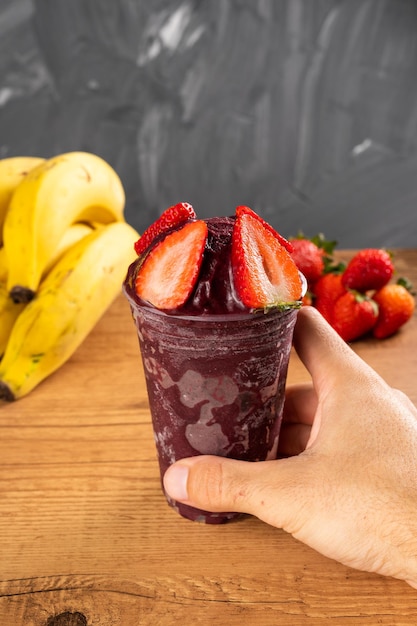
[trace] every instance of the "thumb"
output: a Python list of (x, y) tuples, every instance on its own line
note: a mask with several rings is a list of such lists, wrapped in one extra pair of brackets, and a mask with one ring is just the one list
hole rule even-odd
[(175, 500), (194, 507), (214, 512), (237, 512), (251, 514), (274, 526), (293, 532), (300, 512), (305, 508), (302, 503), (297, 501), (296, 493), (303, 493), (303, 483), (305, 486), (307, 465), (301, 457), (255, 463), (214, 456), (204, 455), (183, 459), (170, 466), (164, 476), (164, 487), (169, 496)]

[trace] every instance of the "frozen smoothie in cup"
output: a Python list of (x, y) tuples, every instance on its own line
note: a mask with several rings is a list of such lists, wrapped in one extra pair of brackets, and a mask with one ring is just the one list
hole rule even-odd
[[(135, 246), (139, 258), (129, 267), (124, 284), (124, 292), (129, 302), (137, 330), (148, 395), (161, 478), (170, 465), (181, 458), (201, 454), (211, 454), (249, 461), (260, 461), (276, 458), (288, 364), (297, 312), (301, 305), (304, 281), (290, 255), (291, 245), (249, 207), (239, 206), (233, 216), (198, 219), (190, 204), (181, 203), (166, 210), (159, 219), (146, 230)], [(208, 523), (223, 523), (237, 516), (233, 513), (210, 513), (173, 501), (167, 496), (168, 501), (183, 517)]]

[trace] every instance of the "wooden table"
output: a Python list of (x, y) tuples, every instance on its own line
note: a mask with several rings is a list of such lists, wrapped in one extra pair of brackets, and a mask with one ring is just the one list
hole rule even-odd
[[(318, 554), (285, 533), (250, 517), (222, 526), (203, 525), (183, 519), (168, 507), (161, 492), (149, 413), (136, 336), (127, 304), (121, 295), (71, 360), (27, 397), (13, 404), (0, 404), (0, 626), (113, 626), (218, 624), (222, 626), (312, 625), (332, 623), (336, 625), (415, 625), (417, 618), (417, 592), (402, 582), (352, 570)], [(353, 347), (395, 387), (401, 388), (417, 404), (417, 321), (416, 316), (396, 337), (383, 341), (360, 341)], [(405, 274), (417, 284), (417, 250), (396, 252), (398, 275)], [(308, 380), (307, 373), (294, 354), (290, 360), (289, 383)]]

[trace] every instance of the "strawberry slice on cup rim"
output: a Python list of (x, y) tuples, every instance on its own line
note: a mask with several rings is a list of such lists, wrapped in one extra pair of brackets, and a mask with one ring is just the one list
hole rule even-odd
[(272, 308), (300, 307), (304, 288), (303, 279), (287, 248), (282, 245), (275, 231), (270, 226), (266, 227), (264, 222), (253, 212), (243, 211), (238, 208), (232, 236), (232, 267), (235, 287), (239, 297), (247, 308), (268, 310)]
[(267, 222), (265, 220), (249, 207), (244, 205), (237, 206), (235, 212), (237, 218), (243, 215), (249, 215), (258, 220), (278, 241), (289, 253), (293, 252), (293, 244), (279, 233)]
[(172, 232), (150, 250), (140, 268), (135, 281), (135, 291), (139, 297), (159, 309), (174, 309), (184, 304), (190, 295), (197, 281), (203, 259), (208, 233), (208, 229), (206, 223), (200, 219), (185, 224), (181, 229)]

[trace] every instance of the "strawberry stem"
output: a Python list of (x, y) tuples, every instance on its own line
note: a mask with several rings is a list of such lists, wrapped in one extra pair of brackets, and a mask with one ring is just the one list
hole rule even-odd
[(413, 295), (414, 295), (415, 297), (416, 293), (414, 290), (412, 282), (407, 278), (405, 277), (400, 277), (395, 283), (402, 286)]

